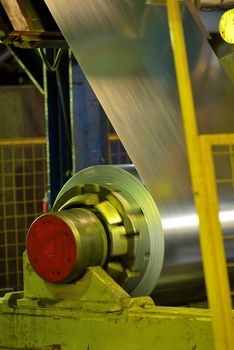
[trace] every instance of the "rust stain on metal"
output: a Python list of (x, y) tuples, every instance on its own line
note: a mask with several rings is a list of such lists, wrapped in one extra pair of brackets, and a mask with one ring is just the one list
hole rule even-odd
[(52, 344), (50, 345), (45, 348), (42, 349), (49, 350), (61, 350), (62, 348), (60, 344)]
[(49, 345), (37, 348), (29, 348), (32, 350), (61, 350), (62, 348), (63, 347), (59, 344), (52, 344), (50, 345)]

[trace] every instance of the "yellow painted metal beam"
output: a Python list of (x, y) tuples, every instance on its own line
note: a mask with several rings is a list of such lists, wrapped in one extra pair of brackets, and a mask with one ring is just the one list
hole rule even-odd
[(206, 139), (205, 143), (211, 146), (214, 145), (220, 146), (223, 145), (234, 145), (234, 134), (211, 134), (207, 135), (200, 136), (203, 137)]
[[(208, 180), (209, 170), (213, 171), (212, 157), (208, 164), (202, 156), (202, 151), (204, 151), (204, 143), (200, 141), (198, 132), (190, 78), (181, 15), (178, 0), (167, 0), (167, 7), (170, 33), (174, 57), (183, 122), (189, 161), (190, 170), (192, 181), (192, 187), (196, 206), (200, 222), (199, 227), (201, 248), (208, 298), (213, 321), (213, 327), (216, 349), (229, 350), (234, 349), (234, 330), (231, 309), (230, 289), (228, 280), (221, 229), (218, 217), (218, 205), (216, 189), (213, 182), (211, 185)], [(203, 160), (207, 166), (204, 175), (203, 171)], [(208, 186), (208, 191), (205, 187)]]
[(116, 134), (109, 134), (108, 136), (108, 140), (111, 141), (120, 141), (119, 136)]
[(40, 137), (36, 138), (22, 138), (4, 139), (0, 139), (0, 146), (4, 146), (19, 145), (25, 145), (30, 144), (28, 145), (42, 144), (46, 144), (46, 138)]

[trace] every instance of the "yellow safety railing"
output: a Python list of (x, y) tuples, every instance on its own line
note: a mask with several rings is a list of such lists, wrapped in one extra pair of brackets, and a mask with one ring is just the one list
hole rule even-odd
[(190, 78), (180, 9), (178, 0), (166, 0), (167, 7), (169, 26), (176, 71), (183, 123), (190, 170), (192, 181), (192, 186), (195, 203), (199, 218), (199, 229), (201, 250), (209, 305), (211, 311), (214, 337), (216, 349), (223, 350), (230, 350), (234, 349), (234, 326), (232, 316), (232, 309), (229, 284), (227, 272), (222, 233), (218, 215), (218, 201), (215, 181), (211, 181), (210, 174), (215, 179), (212, 157), (205, 157), (204, 154), (208, 152), (207, 141), (209, 136), (199, 136), (197, 127), (195, 111)]
[[(207, 191), (209, 191), (209, 197), (213, 204), (213, 196), (216, 196), (215, 201), (220, 199), (219, 198), (218, 192), (225, 193), (225, 197), (227, 196), (227, 192), (230, 198), (234, 198), (234, 134), (214, 134), (210, 135), (204, 135), (200, 136), (200, 140), (201, 144), (204, 172), (205, 177), (208, 184), (207, 187)], [(226, 213), (224, 212), (220, 212), (220, 219), (222, 219), (222, 214), (224, 214), (223, 221), (230, 221), (234, 220), (234, 210), (230, 210), (228, 209)], [(228, 240), (234, 240), (234, 234), (228, 232), (222, 237), (224, 242)], [(226, 266), (229, 270), (234, 268), (234, 263), (228, 261), (228, 257), (226, 257)], [(234, 296), (234, 291), (231, 289), (231, 296)], [(232, 283), (232, 287), (234, 287), (234, 283)], [(227, 200), (228, 203), (228, 197)]]

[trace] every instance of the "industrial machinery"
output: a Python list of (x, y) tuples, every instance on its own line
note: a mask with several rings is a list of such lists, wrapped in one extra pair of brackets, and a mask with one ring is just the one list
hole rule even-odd
[[(229, 145), (233, 163), (233, 138), (226, 133), (233, 133), (233, 94), (217, 60), (196, 23), (189, 5), (181, 6), (189, 45), (188, 53), (197, 114), (196, 120), (194, 109), (179, 9), (177, 1), (167, 0), (169, 27), (164, 25), (167, 21), (167, 9), (156, 1), (133, 0), (125, 1), (105, 0), (101, 2), (86, 0), (51, 1), (45, 0), (50, 12), (81, 65), (101, 103), (125, 145), (141, 176), (142, 181), (133, 166), (118, 167), (98, 166), (85, 169), (73, 176), (59, 192), (51, 211), (36, 219), (29, 229), (27, 239), (27, 249), (24, 255), (24, 291), (6, 294), (0, 301), (0, 349), (82, 349), (87, 350), (150, 349), (214, 349), (217, 344), (221, 350), (233, 349), (233, 315), (231, 308), (230, 293), (220, 229), (228, 239), (225, 246), (230, 282), (233, 283), (234, 249), (233, 244), (233, 195), (228, 184), (219, 194), (219, 217), (214, 175), (214, 165), (209, 152), (213, 145)], [(202, 258), (206, 280), (207, 294), (211, 309), (193, 308), (194, 303), (207, 301), (203, 275)], [(225, 171), (222, 161), (217, 161), (216, 168), (221, 176)], [(202, 257), (199, 248), (199, 219)]]
[[(27, 250), (24, 256), (24, 292), (7, 293), (0, 301), (0, 349), (109, 349), (111, 341), (113, 349), (145, 348), (152, 349), (159, 345), (161, 349), (210, 349), (214, 348), (211, 326), (210, 311), (190, 308), (189, 313), (183, 308), (168, 308), (156, 306), (148, 295), (154, 296), (156, 305), (162, 303), (176, 304), (187, 301), (204, 300), (204, 289), (200, 267), (195, 275), (183, 273), (193, 265), (201, 265), (200, 255), (191, 255), (191, 249), (198, 250), (197, 241), (191, 233), (187, 232), (187, 244), (183, 245), (183, 237), (166, 237), (165, 246), (174, 244), (175, 256), (177, 247), (181, 246), (187, 259), (174, 270), (174, 278), (166, 281), (166, 292), (160, 285), (165, 285), (166, 269), (170, 264), (169, 260), (164, 266), (165, 272), (159, 277), (163, 263), (164, 249), (164, 240), (161, 221), (154, 201), (144, 185), (134, 176), (122, 168), (107, 166), (97, 166), (83, 170), (72, 178), (61, 190), (54, 204), (52, 212), (42, 215), (30, 227), (27, 239)], [(173, 334), (168, 336), (168, 326)], [(135, 172), (133, 167), (127, 168), (131, 172)], [(113, 340), (106, 340), (111, 336)]]
[[(61, 190), (54, 204), (52, 212), (39, 217), (32, 225), (28, 232), (27, 245), (28, 256), (33, 269), (44, 279), (53, 283), (68, 283), (78, 279), (88, 267), (99, 265), (128, 293), (132, 296), (152, 295), (157, 305), (185, 305), (191, 303), (206, 301), (205, 289), (198, 235), (198, 220), (178, 229), (178, 221), (172, 222), (169, 228), (167, 217), (162, 222), (155, 203), (147, 188), (138, 180), (139, 177), (133, 165), (126, 166), (122, 168), (110, 166), (95, 166), (84, 170), (75, 175)], [(224, 233), (228, 234), (232, 229), (233, 221), (231, 217), (227, 221), (228, 211), (222, 211), (220, 215)], [(231, 264), (234, 260), (234, 243), (229, 239), (226, 249), (226, 256)], [(233, 280), (233, 269), (229, 270), (232, 282)]]

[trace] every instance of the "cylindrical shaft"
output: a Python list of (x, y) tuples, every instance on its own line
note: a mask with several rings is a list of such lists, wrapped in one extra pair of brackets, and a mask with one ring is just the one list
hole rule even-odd
[(32, 266), (38, 275), (49, 282), (58, 283), (69, 282), (81, 276), (88, 266), (94, 266), (98, 265), (102, 266), (105, 262), (107, 251), (107, 240), (104, 228), (97, 216), (90, 211), (82, 208), (78, 209), (74, 208), (68, 210), (53, 212), (43, 215), (34, 221), (29, 230), (27, 240), (27, 250), (29, 259)]

